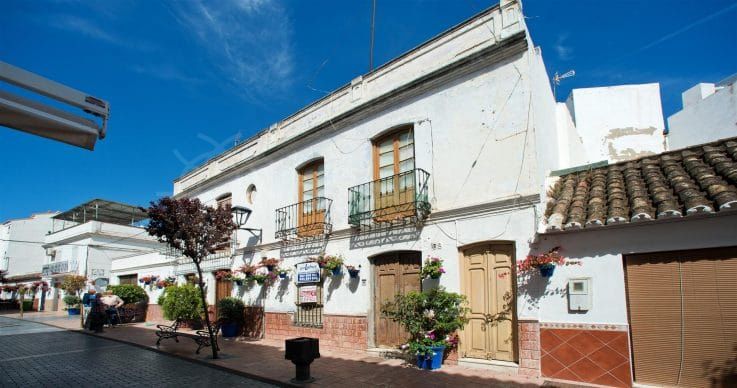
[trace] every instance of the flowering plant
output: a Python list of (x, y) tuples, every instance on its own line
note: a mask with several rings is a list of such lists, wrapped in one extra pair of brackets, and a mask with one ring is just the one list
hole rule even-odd
[(446, 272), (443, 266), (443, 260), (439, 258), (435, 257), (428, 257), (425, 261), (422, 267), (421, 272), (421, 278), (428, 278), (437, 279)]
[(230, 281), (231, 279), (231, 272), (227, 270), (220, 270), (215, 273), (215, 278), (218, 280), (226, 280)]
[(455, 332), (462, 329), (468, 321), (466, 315), (469, 310), (466, 306), (466, 297), (457, 293), (447, 292), (444, 288), (440, 287), (424, 292), (413, 291), (403, 295), (397, 295), (394, 300), (382, 305), (381, 310), (383, 314), (392, 320), (400, 323), (410, 334), (410, 341), (401, 347), (412, 354), (423, 357), (430, 358), (434, 355), (433, 347), (444, 346), (451, 348), (457, 345), (457, 339)]
[(261, 266), (264, 266), (271, 271), (272, 270), (278, 266), (281, 262), (281, 260), (280, 259), (263, 257), (260, 263)]
[(328, 261), (328, 256), (321, 255), (316, 257), (311, 257), (306, 261), (315, 262), (316, 262), (320, 268), (324, 268), (326, 265)]
[(559, 252), (561, 247), (554, 247), (549, 252), (538, 255), (529, 255), (521, 262), (517, 266), (518, 272), (523, 273), (545, 266), (563, 265), (567, 262)]
[(344, 261), (342, 255), (326, 255), (325, 257), (324, 255), (325, 263), (323, 267), (324, 268), (329, 271), (339, 268), (343, 265)]
[(259, 267), (257, 265), (245, 264), (238, 268), (238, 271), (242, 273), (247, 277), (251, 277)]

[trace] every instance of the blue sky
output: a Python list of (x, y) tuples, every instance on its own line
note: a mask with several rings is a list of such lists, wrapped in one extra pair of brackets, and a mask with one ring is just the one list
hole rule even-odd
[[(43, 210), (63, 210), (95, 197), (144, 205), (150, 200), (171, 192), (172, 180), (199, 163), (286, 116), (367, 71), (370, 10), (370, 0), (322, 1), (219, 0), (215, 2), (185, 1), (42, 1), (4, 0), (0, 17), (0, 59), (108, 100), (113, 109), (107, 138), (91, 152), (0, 127), (0, 220), (21, 217)], [(559, 100), (567, 96), (571, 88), (631, 83), (660, 82), (665, 116), (680, 109), (680, 93), (697, 82), (715, 82), (737, 72), (737, 1), (571, 1), (525, 0), (524, 9), (534, 42), (541, 47), (550, 74), (576, 69), (576, 77), (566, 80), (559, 90)], [(378, 0), (376, 31), (375, 62), (378, 66), (490, 6), (496, 1), (464, 0), (444, 1)]]

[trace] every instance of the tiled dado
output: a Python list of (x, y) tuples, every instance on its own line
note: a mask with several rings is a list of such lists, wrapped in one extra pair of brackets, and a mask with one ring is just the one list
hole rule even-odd
[(628, 387), (632, 385), (628, 333), (625, 326), (615, 325), (562, 324), (540, 323), (541, 362), (542, 377), (547, 377), (609, 386)]

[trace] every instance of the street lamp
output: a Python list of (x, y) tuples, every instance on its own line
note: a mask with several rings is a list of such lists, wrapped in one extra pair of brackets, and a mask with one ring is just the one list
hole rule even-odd
[(259, 242), (260, 244), (262, 241), (262, 229), (252, 228), (246, 228), (245, 226), (252, 212), (252, 210), (246, 207), (240, 206), (232, 206), (231, 211), (233, 215), (234, 222), (237, 228), (238, 229), (247, 231), (256, 237), (256, 232), (258, 232)]

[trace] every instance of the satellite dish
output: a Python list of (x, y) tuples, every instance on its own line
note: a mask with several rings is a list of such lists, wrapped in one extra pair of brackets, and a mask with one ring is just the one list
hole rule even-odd
[[(89, 116), (79, 115), (0, 89), (0, 125), (10, 128), (59, 141), (86, 149), (93, 150), (97, 140), (105, 137), (107, 122), (109, 115), (109, 104), (105, 101), (22, 69), (0, 61), (0, 81), (58, 101), (72, 107), (80, 109)], [(94, 118), (100, 119), (98, 123)]]

